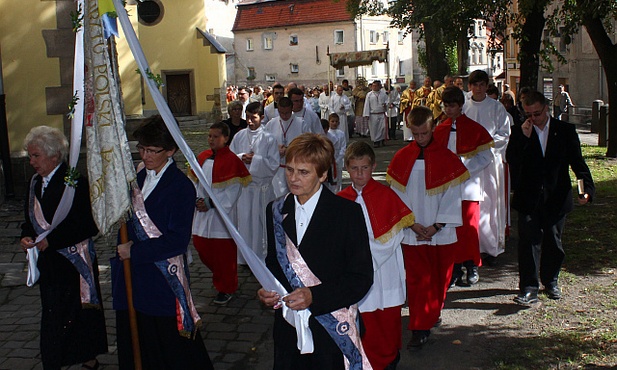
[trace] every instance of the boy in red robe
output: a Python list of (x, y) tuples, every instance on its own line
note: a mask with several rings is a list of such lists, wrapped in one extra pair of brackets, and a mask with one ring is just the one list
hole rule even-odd
[(436, 143), (433, 139), (434, 122), (431, 110), (426, 107), (415, 107), (410, 113), (407, 119), (415, 140), (395, 154), (388, 168), (386, 180), (401, 199), (414, 213), (416, 223), (409, 229), (405, 229), (402, 245), (406, 272), (407, 296), (410, 320), (408, 328), (412, 331), (412, 338), (407, 347), (421, 347), (427, 342), (432, 327), (438, 322), (450, 279), (453, 261), (453, 247), (457, 240), (455, 228), (462, 225), (461, 206), (461, 184), (469, 178), (469, 173), (456, 155), (443, 146)]
[[(485, 128), (462, 113), (462, 109), (465, 102), (464, 93), (458, 88), (454, 86), (445, 89), (442, 95), (444, 112), (448, 118), (435, 128), (434, 137), (436, 142), (446, 147), (459, 156), (470, 174), (470, 178), (463, 184), (462, 193), (462, 203), (463, 225), (456, 229), (457, 239), (455, 262), (450, 285), (467, 286), (477, 283), (479, 278), (478, 268), (481, 264), (479, 244), (479, 235), (480, 203), (483, 199), (481, 176), (482, 172), (493, 160), (491, 149), (494, 145), (493, 139)], [(462, 266), (465, 266), (467, 272), (466, 284), (463, 280)]]

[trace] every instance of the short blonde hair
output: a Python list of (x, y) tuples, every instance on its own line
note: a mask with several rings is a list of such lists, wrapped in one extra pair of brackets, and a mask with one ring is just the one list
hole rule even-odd
[(60, 163), (67, 160), (69, 147), (68, 141), (64, 134), (58, 129), (47, 126), (38, 126), (31, 129), (24, 140), (24, 149), (26, 150), (31, 146), (35, 146), (44, 152), (47, 157), (58, 157), (58, 163)]

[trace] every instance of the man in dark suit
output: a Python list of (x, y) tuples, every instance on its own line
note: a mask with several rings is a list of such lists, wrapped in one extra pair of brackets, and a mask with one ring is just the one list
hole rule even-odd
[[(286, 174), (290, 194), (271, 203), (267, 210), (268, 252), (265, 264), (290, 294), (282, 298), (276, 293), (260, 289), (258, 293), (261, 301), (267, 306), (278, 308), (283, 304), (292, 310), (310, 309), (309, 327), (313, 335), (314, 351), (310, 354), (301, 354), (297, 347), (296, 329), (286, 321), (280, 309), (276, 310), (274, 328), (274, 369), (344, 369), (344, 352), (349, 360), (349, 353), (341, 350), (341, 340), (350, 342), (352, 335), (337, 337), (340, 328), (345, 328), (344, 332), (352, 333), (357, 329), (351, 319), (346, 322), (332, 318), (351, 306), (350, 313), (356, 314), (354, 306), (367, 293), (373, 282), (373, 268), (367, 231), (362, 211), (358, 204), (334, 195), (322, 185), (332, 162), (333, 145), (322, 135), (303, 134), (292, 141), (286, 152)], [(368, 363), (360, 345), (354, 360)], [(330, 324), (338, 322), (335, 332), (323, 319), (330, 319)], [(293, 252), (299, 252), (300, 260), (287, 257)], [(296, 277), (290, 279), (290, 273)], [(353, 347), (360, 343), (354, 342)]]
[(516, 185), (511, 206), (518, 211), (519, 244), (518, 248), (520, 293), (514, 300), (521, 305), (530, 305), (538, 302), (539, 281), (543, 283), (548, 299), (561, 299), (561, 292), (558, 285), (558, 276), (565, 255), (561, 240), (566, 216), (573, 208), (572, 187), (569, 171), (570, 166), (577, 178), (585, 184), (579, 188), (579, 204), (585, 204), (592, 201), (595, 189), (590, 171), (581, 154), (579, 138), (573, 125), (550, 117), (545, 97), (540, 92), (530, 91), (524, 99), (523, 106), (527, 119), (521, 126), (513, 129), (507, 149), (506, 157), (510, 167), (513, 181)]

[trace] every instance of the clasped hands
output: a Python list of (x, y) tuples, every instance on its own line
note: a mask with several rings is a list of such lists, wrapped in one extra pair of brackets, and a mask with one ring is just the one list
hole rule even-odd
[(293, 310), (302, 310), (308, 308), (312, 302), (312, 294), (310, 289), (306, 287), (296, 289), (289, 294), (281, 298), (279, 294), (275, 292), (268, 291), (262, 288), (258, 290), (258, 296), (261, 302), (268, 307), (273, 307), (273, 309), (277, 309), (281, 308), (284, 302), (287, 306), (287, 307)]
[(433, 236), (437, 231), (433, 225), (427, 227), (421, 224), (417, 223), (415, 223), (411, 228), (414, 232), (418, 241), (431, 241)]

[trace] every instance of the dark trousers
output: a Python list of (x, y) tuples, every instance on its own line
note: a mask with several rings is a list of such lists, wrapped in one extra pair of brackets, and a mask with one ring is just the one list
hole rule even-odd
[(389, 139), (392, 140), (396, 140), (396, 132), (398, 121), (398, 117), (389, 117)]
[(519, 288), (523, 291), (527, 288), (539, 288), (539, 281), (546, 287), (551, 287), (557, 285), (560, 270), (565, 257), (561, 239), (565, 222), (565, 216), (556, 220), (545, 216), (542, 210), (529, 214), (523, 214), (519, 212), (518, 228), (519, 236), (518, 252), (519, 268)]

